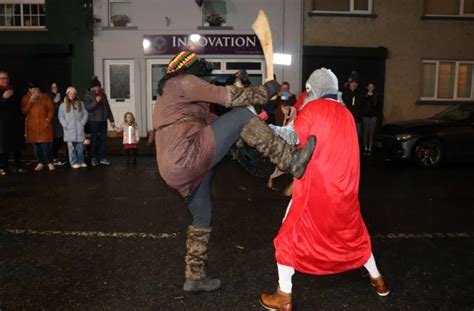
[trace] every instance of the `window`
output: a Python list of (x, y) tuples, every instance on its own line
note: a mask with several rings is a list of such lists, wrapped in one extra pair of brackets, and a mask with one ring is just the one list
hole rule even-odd
[(447, 16), (474, 16), (474, 0), (424, 0), (424, 15)]
[(110, 26), (118, 26), (125, 27), (131, 22), (130, 18), (131, 12), (131, 0), (109, 0), (109, 20)]
[(45, 28), (45, 0), (5, 0), (0, 2), (0, 28)]
[(437, 61), (427, 60), (422, 63), (422, 93), (421, 100), (473, 100), (473, 77), (474, 61)]
[(372, 14), (372, 0), (313, 0), (313, 12), (322, 13), (342, 13), (365, 14)]
[(203, 4), (203, 26), (220, 26), (226, 23), (226, 0), (206, 0)]

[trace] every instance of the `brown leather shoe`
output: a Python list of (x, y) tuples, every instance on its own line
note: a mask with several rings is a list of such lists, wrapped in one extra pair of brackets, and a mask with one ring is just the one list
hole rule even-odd
[(274, 294), (261, 293), (260, 298), (260, 302), (262, 306), (268, 310), (279, 311), (292, 311), (292, 294), (290, 293), (288, 294), (281, 291), (278, 287)]
[(378, 295), (383, 297), (388, 295), (390, 292), (387, 285), (386, 285), (382, 276), (380, 276), (376, 278), (371, 278), (371, 283), (376, 289)]

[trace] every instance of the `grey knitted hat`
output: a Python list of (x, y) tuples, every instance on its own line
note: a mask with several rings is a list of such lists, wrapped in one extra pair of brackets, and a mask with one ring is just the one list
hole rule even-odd
[(329, 94), (338, 94), (338, 80), (335, 74), (329, 69), (323, 67), (314, 71), (310, 76), (306, 83), (307, 97), (307, 101), (315, 100)]

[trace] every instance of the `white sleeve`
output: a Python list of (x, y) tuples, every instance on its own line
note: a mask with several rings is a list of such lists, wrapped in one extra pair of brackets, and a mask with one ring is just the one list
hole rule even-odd
[(294, 122), (292, 121), (287, 124), (287, 125), (282, 127), (273, 125), (271, 124), (269, 125), (270, 127), (274, 132), (276, 134), (286, 141), (287, 143), (292, 145), (296, 145), (300, 142), (295, 130), (294, 126)]

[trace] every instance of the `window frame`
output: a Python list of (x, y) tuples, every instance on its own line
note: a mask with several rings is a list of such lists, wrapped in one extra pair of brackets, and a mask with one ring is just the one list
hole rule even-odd
[(465, 14), (464, 11), (464, 1), (466, 0), (459, 0), (458, 14), (430, 14), (425, 13), (425, 8), (426, 4), (424, 0), (423, 5), (423, 16), (426, 17), (439, 17), (464, 18), (468, 17), (469, 18), (474, 18), (474, 14)]
[[(474, 61), (462, 60), (450, 60), (430, 59), (426, 59), (421, 61), (420, 76), (420, 95), (424, 94), (423, 93), (423, 64), (436, 64), (435, 76), (434, 97), (426, 97), (420, 96), (419, 99), (421, 101), (427, 101), (450, 102), (459, 102), (474, 101)], [(453, 98), (438, 98), (439, 76), (439, 67), (440, 63), (454, 63), (455, 67), (455, 73), (453, 91)], [(470, 97), (458, 97), (459, 77), (459, 68), (460, 64), (470, 64), (472, 67), (471, 88), (471, 92)]]
[[(7, 0), (0, 2), (0, 5), (20, 5), (20, 9), (21, 25), (17, 26), (17, 25), (13, 26), (13, 25), (6, 26), (0, 25), (0, 31), (4, 31), (17, 30), (19, 31), (24, 30), (46, 30), (46, 7), (44, 10), (44, 14), (39, 14), (33, 15), (39, 18), (40, 16), (44, 16), (45, 25), (34, 26), (30, 25), (26, 26), (24, 24), (25, 19), (24, 10), (24, 5), (42, 5), (46, 6), (46, 5), (46, 0)], [(7, 14), (3, 14), (4, 18)], [(14, 13), (12, 17), (16, 16)], [(29, 16), (33, 16), (30, 13)]]
[(355, 10), (354, 8), (355, 0), (347, 0), (350, 1), (349, 11), (336, 11), (320, 10), (316, 10), (315, 7), (315, 1), (317, 0), (312, 0), (312, 9), (311, 13), (316, 14), (324, 14), (345, 15), (349, 14), (354, 15), (373, 15), (373, 1), (375, 0), (367, 0), (368, 2), (368, 10)]

